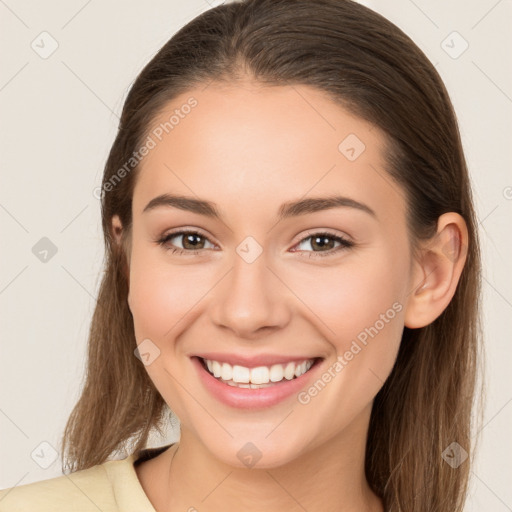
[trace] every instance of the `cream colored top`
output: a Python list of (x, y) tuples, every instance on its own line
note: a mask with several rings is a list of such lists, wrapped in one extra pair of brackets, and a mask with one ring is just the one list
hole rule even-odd
[(144, 491), (135, 471), (134, 463), (154, 457), (172, 445), (162, 447), (142, 450), (121, 460), (114, 460), (66, 475), (0, 490), (0, 512), (145, 512), (156, 512)]

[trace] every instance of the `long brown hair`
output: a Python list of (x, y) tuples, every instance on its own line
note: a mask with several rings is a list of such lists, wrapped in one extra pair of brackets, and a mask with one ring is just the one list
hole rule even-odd
[[(162, 432), (169, 410), (134, 352), (136, 345), (132, 316), (127, 304), (132, 196), (139, 166), (125, 167), (144, 142), (153, 121), (171, 99), (195, 87), (214, 81), (231, 83), (248, 76), (264, 85), (308, 85), (319, 89), (344, 108), (379, 127), (387, 136), (386, 154), (387, 172), (406, 192), (408, 212), (408, 232), (412, 249), (435, 234), (438, 217), (447, 212), (457, 212), (465, 219), (469, 234), (466, 263), (452, 301), (438, 318), (425, 328), (409, 329), (405, 326), (396, 364), (374, 401), (367, 442), (366, 475), (373, 490), (382, 498), (386, 511), (462, 511), (474, 445), (471, 432), (481, 334), (479, 305), (481, 264), (477, 225), (469, 178), (454, 110), (441, 78), (422, 51), (398, 27), (371, 10), (351, 0), (249, 0), (211, 8), (180, 29), (160, 50), (137, 77), (124, 104), (118, 132), (105, 165), (101, 195), (102, 218), (105, 246), (105, 268), (90, 329), (85, 381), (81, 395), (67, 422), (62, 442), (63, 467), (74, 471), (102, 463), (118, 450), (136, 451), (145, 447), (152, 429)], [(456, 469), (444, 461), (441, 453), (455, 441), (471, 456)], [(110, 221), (118, 213), (126, 235), (121, 246), (115, 244)]]

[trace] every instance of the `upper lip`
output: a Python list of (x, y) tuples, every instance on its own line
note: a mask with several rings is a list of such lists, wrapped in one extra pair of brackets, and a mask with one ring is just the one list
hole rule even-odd
[(193, 355), (196, 357), (221, 362), (226, 362), (232, 366), (237, 365), (252, 368), (263, 366), (271, 366), (277, 364), (286, 364), (290, 362), (300, 362), (308, 360), (317, 359), (319, 356), (295, 356), (271, 354), (260, 354), (252, 356), (242, 355), (211, 352)]

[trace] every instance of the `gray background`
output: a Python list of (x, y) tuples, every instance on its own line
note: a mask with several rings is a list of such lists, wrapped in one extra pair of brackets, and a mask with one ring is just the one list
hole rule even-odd
[[(61, 475), (60, 458), (54, 459), (65, 422), (77, 398), (83, 373), (88, 329), (102, 268), (103, 246), (100, 222), (100, 205), (92, 191), (101, 184), (102, 169), (116, 130), (123, 101), (138, 72), (179, 27), (214, 4), (205, 0), (133, 2), (85, 0), (33, 2), (0, 0), (0, 45), (2, 49), (0, 73), (0, 164), (2, 184), (0, 191), (1, 258), (0, 265), (1, 364), (0, 407), (0, 489)], [(483, 301), (487, 363), (487, 402), (477, 461), (473, 470), (467, 511), (491, 510), (497, 512), (512, 510), (510, 471), (512, 408), (512, 381), (510, 377), (512, 312), (511, 245), (509, 236), (512, 205), (511, 145), (512, 75), (510, 66), (512, 1), (508, 0), (435, 1), (392, 0), (384, 2), (363, 1), (399, 26), (424, 50), (444, 79), (457, 112), (474, 189), (484, 260)], [(167, 438), (151, 440), (157, 446), (175, 438), (176, 433), (170, 430)], [(50, 56), (52, 45), (59, 45)]]

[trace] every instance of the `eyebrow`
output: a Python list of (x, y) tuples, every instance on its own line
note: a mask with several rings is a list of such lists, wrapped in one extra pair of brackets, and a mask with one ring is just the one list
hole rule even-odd
[[(350, 198), (337, 195), (332, 196), (307, 198), (283, 203), (279, 209), (278, 214), (279, 221), (289, 218), (339, 207), (347, 207), (360, 210), (367, 213), (377, 219), (376, 213), (369, 206)], [(206, 216), (212, 218), (221, 220), (221, 216), (215, 203), (208, 201), (186, 196), (166, 194), (162, 194), (154, 198), (147, 204), (142, 213), (150, 211), (160, 207), (172, 207)]]

